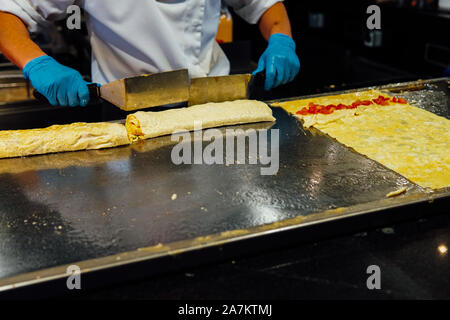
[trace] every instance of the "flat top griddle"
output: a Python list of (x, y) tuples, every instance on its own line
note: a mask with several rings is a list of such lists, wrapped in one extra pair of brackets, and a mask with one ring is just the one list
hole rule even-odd
[[(444, 199), (447, 206), (450, 193), (449, 188), (436, 191), (425, 190), (385, 167), (349, 149), (316, 130), (304, 130), (298, 121), (279, 108), (273, 108), (277, 122), (273, 124), (264, 123), (236, 126), (232, 129), (279, 129), (280, 156), (278, 173), (274, 176), (262, 176), (260, 170), (264, 165), (245, 164), (219, 165), (194, 164), (190, 165), (174, 165), (171, 160), (171, 152), (175, 143), (168, 136), (148, 140), (136, 145), (102, 150), (76, 152), (0, 160), (0, 291), (65, 277), (67, 265), (76, 264), (85, 272), (105, 269), (140, 261), (150, 262), (164, 256), (175, 256), (183, 252), (217, 246), (250, 238), (257, 239), (265, 234), (280, 232), (313, 224), (325, 225), (330, 221), (368, 213), (379, 212), (388, 215), (391, 208)], [(436, 79), (429, 81), (388, 85), (380, 88), (407, 97), (410, 101), (444, 116), (449, 117), (449, 102), (448, 79)], [(407, 194), (387, 199), (385, 194), (406, 186)]]

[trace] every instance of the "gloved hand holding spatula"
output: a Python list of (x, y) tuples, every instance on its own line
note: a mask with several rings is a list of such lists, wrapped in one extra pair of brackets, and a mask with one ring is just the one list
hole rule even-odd
[(265, 70), (265, 83), (264, 87), (267, 91), (280, 85), (285, 84), (293, 80), (300, 70), (300, 63), (295, 50), (296, 49), (296, 45), (292, 38), (284, 34), (279, 33), (275, 33), (270, 36), (268, 43), (268, 47), (262, 55), (259, 60), (257, 69), (252, 73), (254, 75)]
[(44, 55), (32, 60), (26, 64), (23, 70), (24, 77), (30, 81), (33, 87), (47, 99), (52, 106), (86, 106), (90, 100), (90, 96), (88, 86), (88, 82), (84, 81), (80, 73), (73, 69), (62, 65), (50, 56)]

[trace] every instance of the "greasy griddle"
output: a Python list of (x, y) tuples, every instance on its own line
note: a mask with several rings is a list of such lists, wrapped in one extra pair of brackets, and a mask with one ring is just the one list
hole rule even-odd
[[(340, 144), (316, 130), (304, 130), (299, 122), (280, 108), (273, 108), (276, 124), (251, 124), (232, 128), (280, 129), (280, 162), (278, 174), (274, 176), (261, 176), (260, 165), (243, 164), (235, 165), (174, 165), (171, 160), (171, 152), (174, 144), (169, 137), (155, 138), (136, 145), (103, 150), (66, 153), (0, 160), (0, 290), (5, 291), (17, 287), (40, 283), (64, 277), (68, 265), (77, 264), (86, 275), (93, 271), (106, 271), (116, 266), (131, 267), (137, 262), (146, 263), (146, 272), (156, 273), (164, 271), (170, 266), (182, 267), (189, 264), (186, 253), (195, 252), (197, 261), (224, 258), (217, 252), (229, 245), (249, 242), (247, 250), (260, 250), (268, 236), (282, 235), (296, 230), (299, 239), (305, 233), (311, 242), (317, 236), (347, 231), (346, 226), (351, 224), (363, 228), (389, 222), (391, 217), (399, 217), (397, 208), (405, 208), (402, 218), (413, 217), (433, 210), (442, 211), (449, 203), (450, 190), (446, 189), (432, 192), (421, 188), (398, 174)], [(448, 78), (429, 81), (390, 85), (375, 88), (392, 92), (443, 116), (449, 117)], [(408, 193), (388, 200), (385, 194), (405, 186)], [(282, 239), (286, 243), (297, 241), (297, 237)], [(326, 227), (340, 221), (339, 228)], [(220, 249), (213, 254), (207, 253), (209, 249)]]

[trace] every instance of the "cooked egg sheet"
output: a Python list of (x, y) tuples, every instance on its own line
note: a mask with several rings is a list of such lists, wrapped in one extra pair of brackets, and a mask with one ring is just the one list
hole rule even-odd
[(312, 102), (319, 104), (350, 104), (356, 100), (369, 100), (385, 94), (374, 90), (372, 91), (286, 102), (277, 104), (300, 119), (305, 127), (313, 126), (347, 146), (397, 172), (423, 187), (438, 189), (450, 186), (450, 120), (427, 111), (407, 104), (396, 104), (392, 103), (388, 106), (369, 105), (347, 110), (337, 110), (331, 114), (300, 115), (294, 113)]

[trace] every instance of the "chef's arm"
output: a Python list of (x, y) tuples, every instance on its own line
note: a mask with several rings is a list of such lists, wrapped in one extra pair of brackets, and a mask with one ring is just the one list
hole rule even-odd
[(289, 18), (285, 7), (283, 3), (279, 2), (271, 7), (264, 13), (260, 19), (259, 23), (259, 27), (262, 34), (265, 39), (269, 40), (270, 36), (275, 33), (280, 33), (292, 37), (291, 28)]
[(25, 24), (17, 16), (4, 12), (0, 12), (0, 50), (6, 57), (23, 70), (24, 77), (29, 80), (35, 89), (47, 98), (50, 103), (55, 106), (86, 106), (90, 98), (87, 84), (78, 71), (59, 64), (56, 60), (44, 53), (31, 39)]
[(25, 24), (24, 24), (20, 18), (12, 14), (4, 12), (0, 12), (0, 50), (5, 56), (7, 58), (21, 69), (30, 61), (45, 54), (31, 39)]

